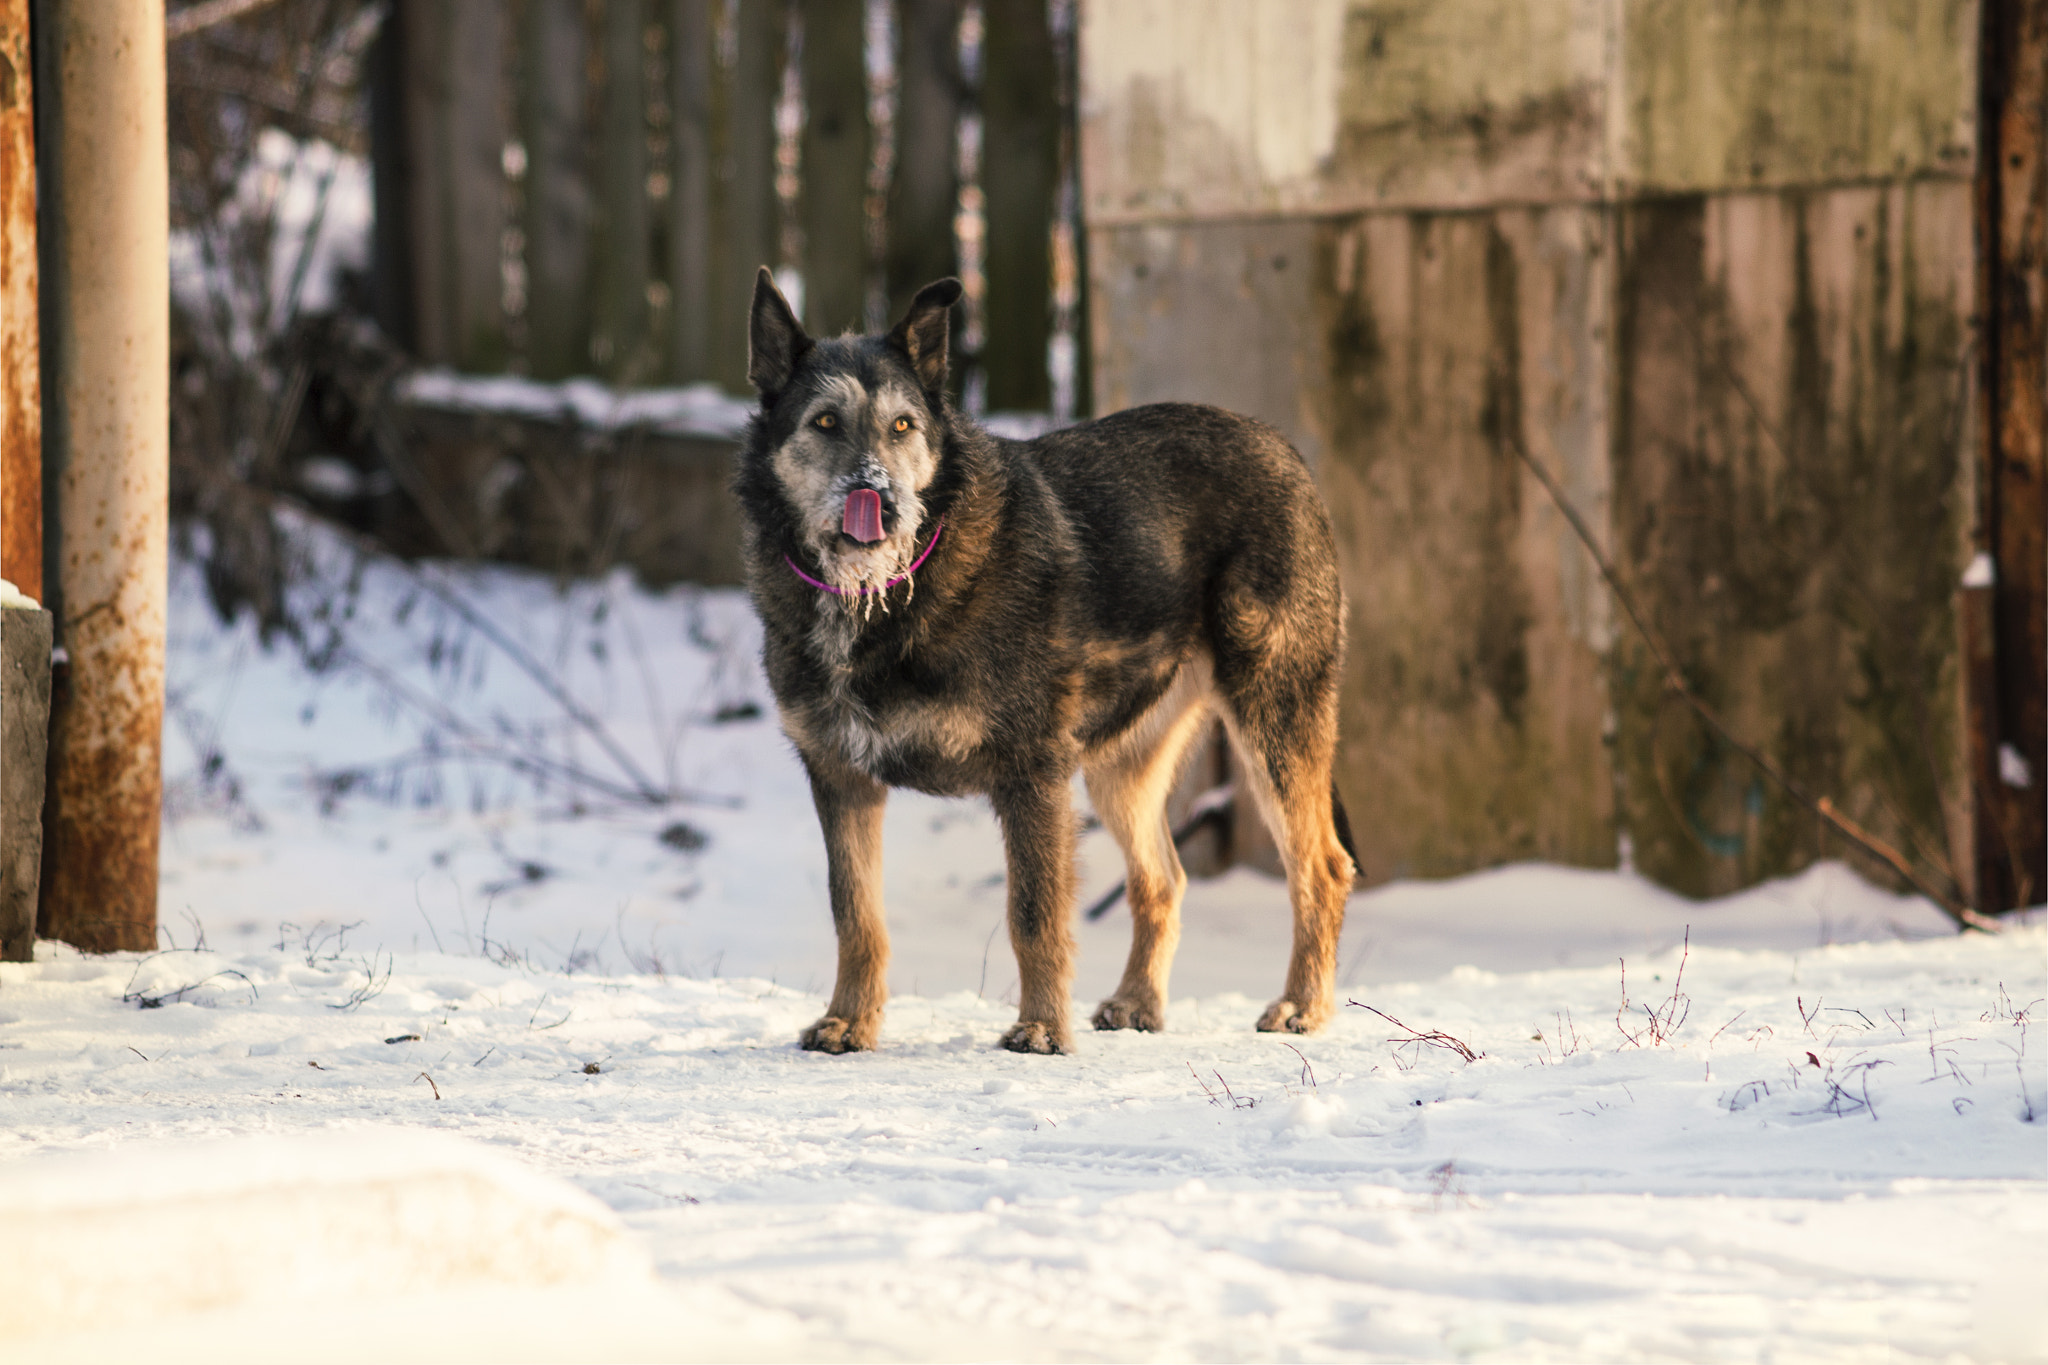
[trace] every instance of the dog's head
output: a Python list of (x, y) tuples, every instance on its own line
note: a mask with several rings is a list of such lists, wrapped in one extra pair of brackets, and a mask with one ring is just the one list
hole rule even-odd
[(948, 411), (945, 396), (949, 310), (962, 293), (959, 281), (946, 278), (919, 291), (903, 320), (887, 335), (815, 340), (805, 333), (765, 267), (757, 278), (751, 311), (749, 377), (761, 397), (762, 412), (748, 458), (766, 463), (764, 470), (793, 514), (796, 534), (815, 557), (826, 581), (844, 589), (881, 586), (912, 563), (928, 491), (940, 469)]

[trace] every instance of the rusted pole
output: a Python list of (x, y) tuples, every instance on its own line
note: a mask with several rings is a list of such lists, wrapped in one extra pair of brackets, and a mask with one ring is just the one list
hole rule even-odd
[(165, 623), (169, 341), (164, 7), (160, 0), (38, 0), (37, 16), (38, 137), (44, 199), (40, 255), (43, 298), (45, 461), (54, 513), (49, 522), (59, 638), (69, 663), (54, 692), (39, 932), (93, 951), (151, 948), (155, 944)]
[(1968, 724), (1975, 810), (1975, 900), (1980, 909), (1997, 910), (2041, 902), (2048, 885), (2048, 0), (1986, 0), (1982, 8), (1980, 153), (1978, 235), (1983, 419), (1978, 474), (1977, 562), (1963, 588)]
[(32, 55), (29, 46), (29, 0), (0, 0), (0, 575), (32, 598), (41, 598), (43, 571), (40, 385)]

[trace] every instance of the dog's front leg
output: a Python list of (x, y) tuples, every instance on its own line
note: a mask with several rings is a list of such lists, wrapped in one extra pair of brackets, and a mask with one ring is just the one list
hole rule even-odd
[(882, 828), (886, 788), (867, 775), (833, 762), (805, 759), (827, 851), (830, 898), (838, 944), (837, 977), (827, 1014), (800, 1034), (802, 1048), (835, 1053), (875, 1048), (887, 997), (888, 939), (881, 894)]
[(1075, 823), (1065, 780), (1029, 780), (997, 786), (990, 798), (1004, 831), (1008, 864), (1008, 915), (1011, 938), (1020, 971), (1020, 1018), (1002, 1037), (1002, 1046), (1013, 1051), (1039, 1053), (1072, 1052), (1068, 1012), (1074, 948), (1070, 921), (1073, 907)]

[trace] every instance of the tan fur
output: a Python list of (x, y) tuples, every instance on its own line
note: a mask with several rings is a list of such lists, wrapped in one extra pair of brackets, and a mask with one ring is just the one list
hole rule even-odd
[[(1319, 1030), (1334, 1012), (1336, 951), (1355, 868), (1336, 837), (1325, 761), (1322, 769), (1284, 796), (1276, 792), (1270, 779), (1267, 757), (1252, 746), (1228, 705), (1220, 707), (1244, 782), (1279, 848), (1288, 883), (1293, 922), (1293, 942), (1283, 994), (1269, 1005), (1256, 1024), (1259, 1030), (1305, 1033)], [(1334, 748), (1334, 706), (1328, 708), (1329, 736), (1307, 736), (1300, 748), (1304, 753), (1329, 752)]]
[(1170, 688), (1129, 731), (1084, 760), (1083, 768), (1091, 803), (1124, 854), (1128, 873), (1127, 896), (1133, 918), (1132, 948), (1119, 986), (1098, 1008), (1093, 1021), (1098, 1029), (1132, 1028), (1154, 1031), (1164, 1027), (1171, 963), (1180, 935), (1180, 907), (1187, 880), (1172, 839), (1164, 808), (1191, 744), (1212, 710), (1214, 678), (1206, 655), (1183, 665)]
[(834, 907), (838, 941), (838, 970), (827, 1014), (801, 1033), (804, 1048), (830, 1052), (873, 1049), (878, 1038), (887, 997), (886, 973), (890, 954), (881, 893), (882, 827), (886, 789), (865, 775), (843, 770), (813, 777), (813, 789), (825, 837), (829, 875), (834, 885)]

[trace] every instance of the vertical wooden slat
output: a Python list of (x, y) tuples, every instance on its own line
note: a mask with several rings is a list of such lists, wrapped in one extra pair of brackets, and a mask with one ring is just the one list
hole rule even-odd
[(1978, 241), (1983, 332), (1980, 545), (1995, 564), (1988, 611), (1965, 612), (1977, 635), (1966, 643), (1966, 657), (1992, 676), (1973, 678), (1969, 727), (1973, 739), (1977, 899), (1981, 909), (1999, 909), (2039, 902), (2048, 886), (2048, 694), (2048, 434), (2048, 155), (2048, 4), (2040, 0), (1983, 0), (1980, 69), (1982, 87)]
[(784, 47), (784, 8), (780, 0), (737, 0), (737, 26), (732, 67), (721, 73), (723, 90), (716, 93), (726, 108), (724, 145), (718, 158), (716, 238), (712, 257), (718, 264), (714, 287), (715, 308), (710, 340), (714, 377), (731, 392), (747, 393), (747, 322), (756, 268), (777, 263), (778, 209), (774, 180), (774, 111)]
[(985, 45), (983, 97), (984, 147), (981, 179), (987, 214), (987, 337), (983, 350), (988, 408), (1039, 411), (1051, 406), (1046, 350), (1051, 328), (1050, 231), (1058, 176), (1058, 103), (1056, 62), (1046, 0), (984, 0)]
[(587, 372), (590, 365), (590, 193), (585, 174), (586, 112), (586, 31), (583, 0), (525, 0), (521, 16), (519, 116), (522, 142), (526, 153), (525, 193), (528, 365), (534, 377), (552, 380)]
[(669, 17), (670, 27), (673, 184), (670, 199), (669, 245), (673, 327), (669, 353), (669, 376), (674, 382), (691, 383), (712, 377), (711, 301), (713, 288), (712, 225), (715, 37), (707, 0), (672, 0)]
[(46, 460), (61, 639), (70, 662), (53, 698), (39, 932), (94, 952), (155, 947), (166, 593), (169, 363), (168, 185), (163, 4), (150, 0), (63, 0), (38, 6), (39, 145), (44, 213), (39, 236), (45, 319)]
[(413, 179), (411, 211), (415, 346), (421, 359), (478, 373), (501, 370), (507, 357), (502, 308), (501, 240), (505, 223), (503, 167), (506, 113), (503, 103), (505, 36), (503, 8), (496, 0), (410, 0), (405, 4), (406, 120)]
[(864, 6), (845, 0), (804, 0), (802, 72), (806, 117), (801, 150), (804, 244), (805, 325), (814, 335), (833, 335), (862, 326), (865, 303), (866, 249), (865, 195), (870, 153), (863, 40)]
[(959, 0), (899, 0), (897, 11), (897, 99), (894, 169), (889, 193), (885, 269), (890, 319), (902, 318), (917, 290), (929, 282), (959, 273), (954, 224), (958, 198), (958, 125), (962, 95), (958, 53)]
[(408, 121), (407, 38), (409, 6), (397, 3), (387, 11), (369, 55), (368, 70), (371, 153), (374, 203), (372, 307), (379, 327), (393, 344), (405, 351), (416, 351), (417, 295), (413, 259), (412, 200), (415, 177)]
[(593, 327), (593, 353), (601, 372), (615, 383), (647, 383), (654, 375), (649, 348), (647, 288), (651, 266), (646, 182), (647, 168), (644, 12), (641, 0), (605, 0), (603, 23), (604, 84), (599, 145), (600, 177), (595, 289), (598, 311)]
[(29, 46), (29, 0), (0, 0), (0, 575), (31, 596), (41, 598), (43, 573), (40, 373), (32, 55)]

